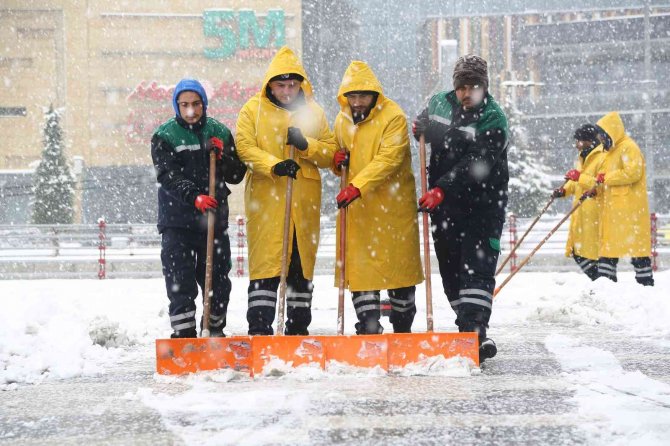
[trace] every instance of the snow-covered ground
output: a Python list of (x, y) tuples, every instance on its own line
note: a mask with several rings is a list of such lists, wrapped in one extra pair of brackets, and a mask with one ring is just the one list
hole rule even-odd
[[(352, 401), (381, 400), (391, 405), (398, 395), (410, 398), (411, 391), (422, 395), (422, 386), (461, 390), (495, 383), (495, 366), (519, 358), (519, 375), (513, 371), (504, 375), (505, 385), (514, 390), (527, 386), (528, 377), (522, 372), (522, 362), (543, 361), (517, 352), (527, 336), (537, 336), (548, 361), (556, 367), (542, 385), (550, 394), (552, 385), (570, 390), (568, 410), (581, 438), (591, 444), (666, 444), (670, 435), (670, 372), (652, 373), (655, 366), (641, 362), (636, 370), (637, 344), (656, 350), (660, 365), (670, 361), (670, 271), (657, 273), (655, 288), (637, 286), (630, 272), (621, 272), (618, 284), (601, 279), (594, 284), (578, 273), (520, 273), (496, 298), (489, 335), (499, 343), (499, 355), (480, 369), (458, 358), (409, 370), (399, 376), (388, 376), (377, 370), (296, 370), (253, 379), (227, 370), (186, 377), (166, 377), (152, 374), (154, 339), (170, 334), (163, 280), (158, 279), (136, 280), (60, 280), (0, 281), (0, 400), (30, 387), (94, 376), (103, 381), (123, 364), (137, 364), (150, 376), (149, 383), (121, 396), (158, 412), (167, 429), (187, 444), (310, 444), (314, 430), (356, 428), (359, 417), (348, 409), (327, 416), (332, 426), (315, 425), (313, 402), (320, 401), (320, 411)], [(335, 333), (337, 292), (328, 276), (316, 277), (312, 334)], [(234, 279), (227, 329), (228, 334), (245, 334), (246, 279)], [(398, 423), (413, 426), (461, 426), (454, 418), (388, 414), (378, 417), (379, 429)], [(439, 287), (440, 276), (433, 276), (436, 331), (454, 331), (453, 315)], [(417, 289), (418, 310), (414, 331), (425, 331), (424, 289)], [(20, 441), (23, 434), (4, 426), (0, 410), (0, 441)], [(346, 332), (353, 333), (354, 312), (350, 302), (346, 302)], [(627, 341), (632, 347), (612, 353), (611, 340)], [(560, 426), (567, 422), (559, 416), (543, 425)], [(534, 417), (546, 413), (540, 397)], [(380, 433), (379, 444), (393, 444)], [(332, 435), (327, 442), (339, 443)]]

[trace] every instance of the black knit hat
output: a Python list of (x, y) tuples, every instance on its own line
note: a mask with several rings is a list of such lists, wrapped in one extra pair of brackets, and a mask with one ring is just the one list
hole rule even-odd
[(585, 124), (580, 127), (576, 129), (573, 136), (575, 140), (584, 141), (597, 141), (598, 130), (595, 125), (589, 124)]
[(269, 82), (276, 81), (296, 80), (300, 82), (301, 82), (305, 79), (300, 74), (294, 73), (285, 73), (287, 74), (282, 74), (272, 77), (269, 81)]
[(453, 85), (455, 90), (465, 85), (477, 85), (481, 86), (486, 90), (488, 90), (488, 73), (486, 60), (476, 55), (466, 55), (460, 57), (456, 62), (453, 74)]

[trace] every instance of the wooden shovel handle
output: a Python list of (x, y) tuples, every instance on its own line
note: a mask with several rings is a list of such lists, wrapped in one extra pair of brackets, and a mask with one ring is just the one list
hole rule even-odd
[[(342, 335), (344, 331), (344, 313), (346, 278), (346, 273), (345, 269), (346, 265), (346, 247), (347, 225), (347, 207), (340, 208), (338, 217), (339, 219), (340, 236), (339, 241), (339, 255), (337, 260), (340, 268), (339, 272), (338, 307), (337, 330), (337, 335)], [(340, 191), (347, 187), (347, 175), (348, 173), (347, 166), (341, 166)]]
[[(287, 281), (288, 259), (288, 255), (290, 231), (290, 226), (293, 189), (293, 178), (287, 175), (286, 203), (285, 208), (282, 250), (280, 280), (278, 308), (277, 331), (276, 335), (280, 336), (284, 335), (284, 326), (285, 319), (284, 314), (285, 310)], [(295, 149), (293, 146), (289, 146), (289, 158), (294, 159)]]
[[(427, 331), (431, 333), (434, 329), (433, 316), (432, 293), (431, 268), (430, 261), (430, 236), (428, 214), (422, 211), (423, 248), (424, 252), (424, 268), (426, 295), (426, 307)], [(420, 168), (420, 178), (422, 195), (427, 192), (426, 163), (427, 165), (425, 142), (425, 136), (421, 134), (419, 142)]]
[[(211, 210), (207, 210), (207, 223), (208, 227), (207, 232), (206, 262), (203, 304), (203, 315), (202, 330), (201, 337), (210, 337), (209, 323), (212, 288), (213, 252), (214, 246), (215, 211)], [(216, 152), (211, 149), (209, 163), (209, 196), (215, 199), (216, 177)]]

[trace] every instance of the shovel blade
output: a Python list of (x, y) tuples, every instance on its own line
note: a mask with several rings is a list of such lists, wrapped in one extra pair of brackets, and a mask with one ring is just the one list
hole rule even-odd
[(401, 334), (338, 336), (244, 336), (225, 338), (156, 339), (157, 372), (166, 375), (179, 375), (217, 369), (231, 369), (260, 375), (266, 367), (277, 361), (279, 366), (296, 367), (311, 364), (324, 370), (331, 361), (354, 367), (369, 368), (379, 367), (384, 370), (396, 370), (431, 357), (441, 356), (448, 358), (459, 356), (470, 359), (479, 366), (478, 338), (476, 333), (413, 333)]
[(165, 375), (179, 375), (204, 371), (222, 369), (232, 369), (238, 371), (252, 372), (251, 338), (244, 336), (239, 337), (219, 338), (194, 338), (156, 339), (157, 373)]
[(378, 366), (384, 370), (388, 370), (388, 344), (387, 335), (354, 335), (352, 336), (324, 336), (322, 337), (326, 353), (326, 365), (331, 361), (335, 361), (342, 364), (355, 367), (370, 368)]
[(390, 370), (400, 369), (410, 364), (419, 362), (427, 358), (442, 355), (445, 359), (457, 356), (471, 359), (475, 364), (479, 366), (479, 356), (478, 339), (476, 333), (436, 333), (389, 334), (388, 363)]
[(252, 339), (252, 354), (253, 358), (252, 362), (253, 374), (261, 374), (264, 368), (276, 361), (280, 361), (276, 364), (281, 365), (283, 364), (290, 367), (296, 367), (304, 365), (315, 365), (320, 368), (324, 368), (324, 360), (325, 358), (324, 347), (320, 336), (254, 336)]

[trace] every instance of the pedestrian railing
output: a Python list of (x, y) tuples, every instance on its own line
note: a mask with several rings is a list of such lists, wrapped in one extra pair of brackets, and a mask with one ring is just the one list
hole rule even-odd
[[(160, 237), (154, 224), (89, 224), (85, 225), (0, 225), (0, 278), (30, 277), (29, 272), (20, 277), (21, 266), (36, 263), (90, 264), (100, 278), (106, 277), (105, 270), (110, 264), (116, 264), (116, 272), (108, 277), (128, 276), (132, 274), (120, 274), (122, 263), (146, 263), (145, 274), (160, 276)], [(524, 270), (570, 270), (575, 268), (572, 261), (564, 256), (568, 227), (567, 221), (544, 245)], [(321, 234), (315, 270), (317, 274), (333, 274), (336, 254), (335, 222), (324, 219), (321, 225)], [(238, 218), (231, 221), (229, 236), (231, 240), (231, 256), (234, 266), (231, 274), (241, 276), (246, 275), (247, 252), (244, 219)], [(665, 268), (670, 256), (670, 215), (658, 215), (652, 222), (653, 233), (652, 237), (656, 242), (654, 259), (660, 268)], [(516, 263), (513, 258), (505, 269), (506, 273), (522, 260), (547, 234), (560, 219), (562, 215), (545, 215), (516, 251)], [(532, 219), (509, 216), (503, 230), (501, 259), (509, 253), (514, 243), (530, 224)], [(50, 276), (67, 277), (70, 270), (60, 268), (38, 277)], [(435, 273), (439, 270), (435, 258), (431, 265)], [(10, 268), (13, 274), (6, 273)], [(104, 234), (100, 233), (104, 226)]]

